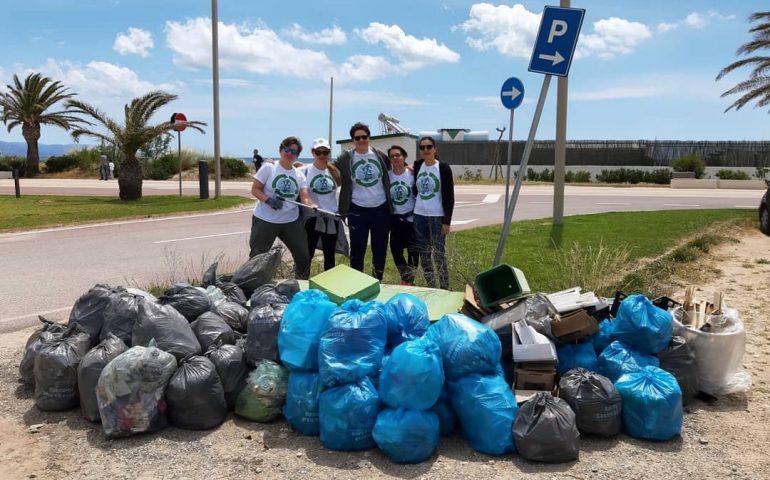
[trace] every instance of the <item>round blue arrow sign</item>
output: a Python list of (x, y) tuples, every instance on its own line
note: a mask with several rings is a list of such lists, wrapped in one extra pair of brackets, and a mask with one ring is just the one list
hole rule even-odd
[(513, 77), (509, 78), (503, 83), (500, 94), (501, 101), (504, 107), (511, 110), (517, 108), (522, 103), (524, 96), (524, 87), (522, 82), (518, 78)]

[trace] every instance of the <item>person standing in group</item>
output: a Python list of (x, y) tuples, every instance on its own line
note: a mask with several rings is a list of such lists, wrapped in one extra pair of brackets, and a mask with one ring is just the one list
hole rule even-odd
[[(414, 177), (412, 171), (406, 167), (407, 151), (399, 145), (393, 145), (387, 150), (392, 169), (389, 173), (390, 183), (390, 193), (393, 210), (390, 221), (390, 251), (400, 275), (402, 285), (414, 285), (415, 274), (418, 266), (419, 259), (415, 236), (413, 217), (415, 202), (415, 196), (413, 191), (414, 183)], [(404, 258), (404, 250), (407, 250), (407, 259)]]
[(353, 150), (344, 151), (337, 159), (334, 165), (338, 168), (341, 178), (339, 204), (339, 212), (343, 217), (347, 217), (350, 230), (350, 263), (352, 268), (363, 272), (367, 244), (371, 235), (372, 257), (372, 275), (378, 279), (382, 280), (387, 253), (389, 216), (392, 210), (390, 196), (390, 181), (387, 173), (390, 169), (390, 164), (386, 153), (369, 146), (370, 130), (368, 126), (360, 122), (353, 125), (349, 132), (354, 144)]
[(100, 180), (108, 180), (109, 175), (108, 158), (106, 155), (102, 154), (99, 160), (99, 168)]
[(295, 277), (301, 279), (308, 279), (310, 270), (310, 258), (308, 253), (306, 234), (302, 224), (298, 206), (285, 200), (298, 201), (312, 208), (318, 208), (310, 199), (305, 176), (293, 166), (303, 148), (298, 138), (291, 136), (284, 139), (279, 146), (280, 160), (276, 163), (264, 163), (254, 177), (251, 192), (259, 201), (253, 211), (250, 239), (250, 257), (266, 252), (271, 248), (276, 238), (280, 239), (291, 252), (295, 265)]
[(255, 173), (258, 172), (261, 167), (263, 163), (263, 157), (258, 153), (258, 149), (254, 149), (253, 152), (253, 162), (255, 169)]
[(420, 259), (426, 281), (429, 287), (435, 287), (434, 260), (438, 271), (439, 288), (449, 289), (449, 278), (446, 260), (445, 245), (446, 236), (450, 231), (451, 222), (454, 206), (454, 188), (452, 171), (448, 164), (439, 161), (435, 140), (430, 137), (423, 137), (417, 142), (421, 159), (416, 161), (414, 165), (415, 189), (416, 198), (414, 213), (414, 220)]
[(114, 179), (114, 171), (115, 165), (113, 161), (111, 159), (108, 164), (109, 174), (109, 179)]
[[(318, 138), (313, 143), (311, 151), (313, 158), (313, 163), (303, 168), (307, 181), (309, 197), (321, 210), (336, 213), (338, 209), (337, 188), (340, 182), (339, 171), (328, 162), (331, 151), (330, 143), (324, 138)], [(303, 213), (305, 230), (307, 234), (307, 245), (310, 258), (312, 259), (320, 238), (324, 260), (324, 270), (329, 270), (335, 266), (335, 253), (337, 237), (341, 225), (336, 218), (314, 211), (310, 211), (306, 209)]]

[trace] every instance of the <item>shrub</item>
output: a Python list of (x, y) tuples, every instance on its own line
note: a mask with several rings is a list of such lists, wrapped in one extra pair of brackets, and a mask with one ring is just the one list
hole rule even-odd
[(145, 172), (145, 177), (154, 180), (166, 180), (170, 178), (178, 172), (179, 165), (178, 162), (178, 156), (174, 154), (167, 154), (159, 157), (153, 161), (148, 162), (146, 171)]
[(49, 173), (56, 173), (74, 169), (79, 167), (79, 159), (75, 156), (67, 154), (66, 155), (49, 157), (45, 162), (46, 170)]
[(23, 173), (26, 165), (26, 158), (18, 156), (0, 156), (0, 171), (12, 171), (13, 169), (17, 169)]
[(717, 177), (723, 180), (749, 180), (750, 178), (746, 172), (738, 170), (724, 169), (720, 169), (716, 174)]
[(629, 169), (622, 168), (613, 170), (603, 169), (597, 176), (597, 181), (604, 183), (628, 183), (635, 184), (639, 183), (670, 184), (670, 174), (668, 169), (658, 169), (651, 171), (646, 171), (639, 169)]
[(671, 165), (675, 172), (695, 172), (696, 178), (702, 178), (703, 174), (704, 174), (706, 165), (696, 154), (689, 154), (673, 161)]
[(661, 168), (663, 169), (656, 169), (652, 171), (644, 171), (644, 177), (643, 182), (647, 183), (658, 184), (670, 184), (671, 180), (671, 177), (669, 169)]
[[(247, 165), (241, 160), (229, 157), (222, 157), (220, 163), (221, 172), (220, 173), (222, 179), (242, 178), (248, 174), (249, 170)], [(209, 172), (214, 172), (213, 159), (209, 163)]]
[(589, 171), (581, 170), (574, 173), (574, 179), (573, 181), (577, 183), (587, 183), (591, 182), (591, 174)]

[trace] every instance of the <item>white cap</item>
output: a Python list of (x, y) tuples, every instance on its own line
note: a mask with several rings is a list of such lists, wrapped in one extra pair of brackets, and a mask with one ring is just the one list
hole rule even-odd
[(331, 148), (328, 141), (324, 138), (318, 138), (313, 141), (312, 148), (314, 150), (323, 147), (328, 149), (331, 150)]

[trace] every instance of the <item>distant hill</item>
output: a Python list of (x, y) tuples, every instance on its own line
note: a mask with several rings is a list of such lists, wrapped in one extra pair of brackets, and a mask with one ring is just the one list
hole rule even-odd
[[(44, 160), (49, 157), (62, 155), (73, 149), (78, 149), (87, 147), (89, 145), (69, 144), (38, 144), (40, 159)], [(26, 157), (27, 149), (27, 144), (24, 142), (6, 142), (0, 141), (0, 155), (15, 156), (19, 156)]]

